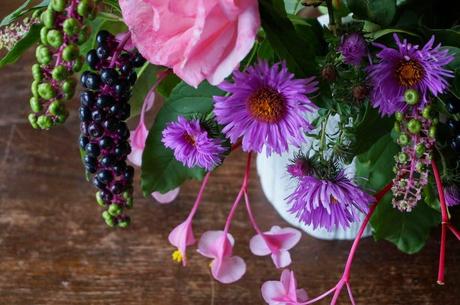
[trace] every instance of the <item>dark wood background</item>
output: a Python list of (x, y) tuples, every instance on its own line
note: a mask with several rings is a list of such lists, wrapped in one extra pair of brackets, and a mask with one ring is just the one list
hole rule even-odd
[[(250, 256), (248, 241), (253, 234), (243, 209), (239, 209), (231, 230), (237, 241), (235, 253), (244, 257), (248, 265), (248, 271), (242, 280), (232, 285), (223, 285), (211, 280), (208, 269), (209, 261), (191, 250), (189, 265), (184, 269), (171, 261), (172, 248), (167, 241), (168, 232), (185, 218), (199, 187), (199, 182), (189, 182), (184, 185), (178, 199), (171, 205), (161, 206), (136, 191), (136, 203), (131, 215), (134, 221), (129, 230), (114, 230), (107, 228), (100, 218), (100, 211), (94, 199), (94, 189), (85, 180), (79, 157), (77, 141), (79, 131), (74, 102), (71, 117), (65, 125), (46, 132), (33, 130), (26, 121), (33, 57), (30, 51), (19, 63), (0, 70), (0, 304), (16, 305), (43, 304), (100, 304), (225, 305), (264, 304), (260, 294), (260, 285), (266, 280), (279, 278), (280, 272), (274, 269), (270, 258)], [(428, 244), (419, 254), (410, 256), (401, 253), (392, 245), (386, 242), (375, 242), (370, 238), (363, 240), (355, 261), (351, 280), (357, 304), (405, 304), (431, 304), (435, 305), (460, 304), (460, 243), (449, 236), (448, 242), (446, 284), (443, 288), (435, 284), (438, 255), (438, 232), (434, 232)], [(315, 296), (333, 286), (341, 273), (351, 242), (341, 241), (320, 241), (304, 235), (300, 243), (292, 252), (295, 270), (300, 285), (306, 288), (310, 296)], [(236, 151), (212, 177), (194, 225), (197, 236), (208, 229), (221, 229), (230, 205), (239, 187), (244, 168), (244, 154)], [(263, 195), (254, 170), (250, 186), (250, 193), (260, 225), (266, 230), (273, 224), (286, 225), (271, 207)], [(19, 0), (1, 0), (0, 17), (19, 5)], [(343, 296), (340, 304), (349, 304)]]

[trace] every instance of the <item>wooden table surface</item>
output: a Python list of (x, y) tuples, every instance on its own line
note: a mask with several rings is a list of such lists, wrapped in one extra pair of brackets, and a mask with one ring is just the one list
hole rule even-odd
[[(14, 305), (47, 304), (97, 304), (128, 305), (134, 304), (189, 305), (228, 305), (263, 304), (259, 287), (266, 280), (279, 278), (280, 272), (274, 269), (270, 258), (251, 256), (247, 244), (253, 233), (243, 208), (238, 211), (231, 231), (237, 240), (235, 252), (246, 260), (249, 269), (243, 279), (232, 285), (223, 285), (211, 280), (208, 267), (209, 261), (191, 250), (189, 266), (182, 268), (171, 260), (172, 247), (166, 242), (169, 231), (186, 217), (199, 187), (199, 182), (189, 182), (184, 185), (178, 199), (172, 205), (160, 206), (148, 198), (143, 198), (137, 188), (135, 209), (131, 213), (134, 222), (128, 230), (115, 230), (107, 228), (100, 219), (100, 211), (94, 199), (94, 189), (85, 179), (79, 157), (77, 139), (79, 132), (75, 101), (70, 118), (65, 125), (46, 132), (32, 129), (26, 121), (33, 57), (30, 51), (19, 63), (0, 70), (0, 304)], [(370, 238), (363, 240), (354, 264), (351, 281), (357, 304), (364, 305), (426, 304), (443, 305), (460, 304), (460, 243), (448, 236), (446, 285), (442, 287), (435, 284), (438, 255), (438, 232), (434, 232), (428, 244), (419, 254), (410, 256), (399, 252), (394, 246), (386, 242), (375, 242)], [(304, 235), (298, 246), (291, 252), (298, 281), (312, 297), (330, 288), (337, 282), (352, 242), (342, 241), (320, 241)], [(206, 230), (222, 228), (230, 205), (239, 187), (244, 168), (244, 154), (236, 151), (211, 178), (194, 225), (197, 236)], [(249, 188), (256, 215), (261, 226), (266, 230), (273, 224), (286, 225), (271, 207), (262, 192), (254, 170)], [(16, 0), (1, 0), (0, 17), (19, 4)], [(339, 304), (348, 304), (347, 298), (342, 297)]]

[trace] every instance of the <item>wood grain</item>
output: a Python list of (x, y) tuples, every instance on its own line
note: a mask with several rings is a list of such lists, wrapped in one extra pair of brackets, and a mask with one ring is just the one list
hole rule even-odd
[[(182, 188), (179, 198), (172, 205), (160, 206), (136, 191), (136, 205), (132, 213), (133, 225), (127, 230), (113, 230), (106, 227), (100, 218), (100, 211), (94, 200), (94, 188), (85, 181), (78, 151), (77, 140), (79, 131), (76, 111), (77, 101), (72, 104), (73, 111), (66, 125), (47, 132), (33, 130), (26, 121), (30, 82), (30, 67), (34, 60), (30, 51), (19, 63), (0, 72), (0, 304), (16, 305), (45, 304), (97, 304), (128, 305), (140, 304), (185, 305), (228, 305), (263, 304), (259, 288), (264, 281), (279, 278), (280, 272), (274, 269), (269, 257), (253, 257), (248, 250), (248, 241), (253, 234), (243, 208), (238, 209), (231, 231), (237, 240), (235, 253), (244, 257), (248, 265), (248, 271), (242, 280), (232, 285), (221, 285), (210, 278), (207, 260), (190, 250), (190, 263), (185, 269), (172, 262), (170, 255), (173, 250), (167, 241), (168, 232), (185, 218), (199, 187), (199, 182), (187, 182)], [(446, 285), (442, 287), (435, 285), (439, 242), (436, 230), (425, 248), (418, 254), (410, 256), (401, 253), (387, 242), (375, 242), (370, 238), (363, 240), (353, 267), (352, 282), (357, 304), (395, 305), (422, 304), (444, 305), (460, 304), (460, 290), (456, 288), (460, 280), (460, 243), (448, 236)], [(334, 286), (342, 270), (351, 242), (316, 240), (305, 235), (292, 253), (295, 269), (300, 285), (308, 290), (310, 296), (314, 296)], [(238, 190), (244, 170), (244, 154), (236, 151), (211, 178), (194, 225), (197, 236), (209, 229), (222, 229), (230, 205)], [(256, 174), (253, 169), (249, 190), (259, 224), (266, 230), (273, 224), (286, 225), (277, 215), (263, 195)], [(1, 0), (0, 17), (4, 15), (20, 2), (11, 0)], [(340, 304), (349, 304), (343, 296)]]

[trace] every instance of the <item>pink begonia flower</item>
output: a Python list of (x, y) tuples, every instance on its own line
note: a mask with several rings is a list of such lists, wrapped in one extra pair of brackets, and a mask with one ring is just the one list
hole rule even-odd
[(262, 295), (266, 303), (270, 305), (295, 305), (307, 301), (308, 297), (306, 291), (303, 289), (297, 289), (296, 278), (295, 280), (294, 272), (289, 270), (283, 270), (280, 281), (268, 281), (263, 284), (261, 288)]
[(273, 226), (270, 231), (262, 233), (263, 237), (259, 234), (255, 235), (250, 241), (250, 250), (254, 255), (263, 256), (271, 254), (272, 260), (277, 268), (283, 268), (289, 265), (291, 261), (290, 253), (288, 251), (298, 243), (301, 237), (301, 233), (297, 229), (291, 228), (281, 228), (278, 226)]
[(194, 244), (196, 240), (193, 233), (192, 224), (192, 217), (189, 217), (182, 223), (173, 229), (169, 235), (168, 239), (171, 244), (178, 249), (173, 253), (173, 260), (177, 262), (182, 262), (183, 266), (186, 266), (186, 248)]
[(237, 256), (232, 256), (232, 252), (234, 243), (234, 239), (230, 233), (226, 237), (224, 231), (207, 231), (202, 236), (198, 245), (198, 252), (204, 256), (213, 259), (210, 265), (213, 277), (220, 282), (226, 284), (238, 281), (243, 276), (246, 271), (246, 265), (243, 259)]
[(257, 32), (260, 27), (260, 19), (257, 0), (119, 0), (123, 18), (132, 34), (133, 41), (140, 53), (151, 63), (168, 67), (173, 69), (174, 73), (190, 85), (196, 87), (206, 78), (212, 85), (218, 85), (234, 70), (250, 51), (255, 41)]
[(129, 141), (131, 146), (131, 152), (128, 156), (128, 160), (133, 164), (140, 167), (142, 163), (142, 157), (145, 146), (146, 141), (149, 133), (146, 127), (145, 122), (145, 113), (149, 111), (153, 107), (155, 100), (155, 90), (157, 86), (155, 84), (145, 98), (141, 109), (139, 122), (136, 128), (131, 132)]
[(168, 204), (175, 200), (177, 197), (180, 191), (180, 187), (178, 187), (166, 193), (155, 192), (151, 193), (152, 196), (158, 203), (163, 204)]

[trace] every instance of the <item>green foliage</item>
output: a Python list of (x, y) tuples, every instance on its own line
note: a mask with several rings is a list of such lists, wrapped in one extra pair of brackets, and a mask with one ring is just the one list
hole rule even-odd
[(0, 23), (0, 27), (2, 27), (10, 24), (19, 18), (37, 9), (41, 9), (42, 8), (47, 7), (50, 1), (48, 0), (44, 0), (38, 4), (31, 8), (27, 8), (33, 0), (27, 0), (19, 7), (14, 11), (8, 15), (4, 17)]
[[(399, 250), (411, 254), (420, 251), (423, 247), (429, 235), (430, 230), (440, 221), (440, 216), (438, 212), (421, 201), (415, 209), (411, 212), (401, 212), (393, 207), (391, 203), (391, 192), (384, 197), (374, 213), (371, 222), (374, 237), (378, 240), (385, 239), (391, 242), (397, 246)], [(391, 181), (394, 175), (392, 171), (394, 160), (393, 156), (399, 151), (399, 146), (395, 144), (388, 134), (378, 141), (366, 152), (358, 156), (356, 164), (356, 176), (362, 179), (358, 181), (366, 189), (377, 191), (382, 188)]]
[(3, 58), (0, 59), (0, 68), (3, 68), (5, 65), (15, 63), (22, 55), (25, 52), (33, 45), (38, 41), (40, 37), (40, 33), (41, 25), (37, 24), (31, 25), (31, 27), (29, 32), (20, 40), (16, 44), (9, 52), (5, 54)]
[(143, 155), (142, 165), (141, 184), (144, 194), (147, 195), (155, 191), (165, 193), (179, 186), (187, 179), (202, 179), (206, 172), (201, 168), (187, 168), (175, 159), (172, 150), (165, 148), (161, 141), (162, 137), (162, 133), (167, 123), (174, 121), (181, 115), (186, 117), (199, 116), (207, 116), (212, 110), (212, 96), (223, 94), (220, 90), (204, 82), (196, 90), (182, 82), (176, 86), (160, 111), (157, 116), (153, 127), (150, 129)]
[(142, 68), (138, 72), (138, 78), (132, 90), (133, 94), (130, 100), (131, 110), (131, 117), (137, 116), (140, 112), (145, 98), (149, 91), (150, 91), (156, 80), (157, 75), (158, 71), (158, 67), (150, 64), (147, 61)]
[[(289, 70), (294, 73), (299, 77), (304, 77), (314, 75), (317, 69), (315, 63), (315, 53), (311, 42), (305, 38), (307, 31), (302, 36), (297, 32), (293, 24), (289, 19), (284, 8), (284, 4), (282, 0), (260, 0), (259, 7), (262, 20), (262, 26), (271, 45), (275, 53), (282, 59), (286, 60)], [(310, 29), (308, 37), (313, 39), (315, 35), (312, 29)]]
[(385, 26), (390, 25), (395, 17), (396, 13), (396, 0), (347, 0), (348, 7), (353, 14), (354, 18), (363, 20), (367, 20), (380, 25)]

